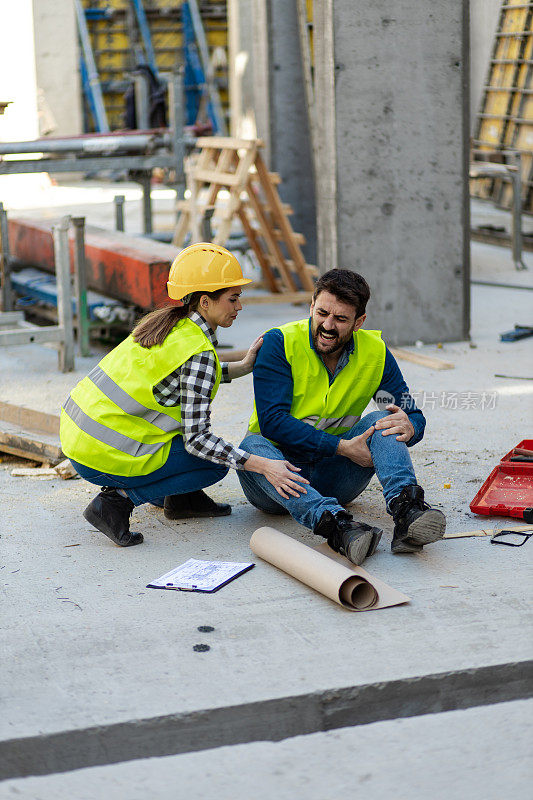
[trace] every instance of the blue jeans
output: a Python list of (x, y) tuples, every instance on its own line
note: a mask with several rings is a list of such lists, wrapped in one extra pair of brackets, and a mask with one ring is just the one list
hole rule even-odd
[[(296, 466), (301, 468), (300, 474), (310, 481), (310, 485), (306, 485), (307, 493), (296, 497), (282, 498), (263, 475), (242, 470), (237, 473), (244, 493), (251, 504), (263, 511), (274, 514), (290, 513), (296, 521), (313, 530), (326, 510), (335, 513), (355, 498), (364, 490), (375, 472), (382, 486), (386, 505), (407, 485), (416, 484), (416, 478), (407, 445), (396, 440), (395, 435), (383, 436), (379, 429), (367, 440), (374, 464), (373, 468), (359, 466), (346, 457), (337, 455), (312, 461), (290, 461)], [(286, 458), (281, 448), (277, 447), (261, 435), (249, 434), (239, 446), (249, 453), (273, 459), (282, 460)], [(387, 412), (376, 411), (368, 414), (340, 438), (349, 439), (360, 435), (382, 418), (389, 416)]]
[(80, 476), (89, 482), (97, 485), (123, 489), (136, 506), (148, 502), (162, 507), (165, 495), (182, 494), (202, 489), (218, 482), (226, 476), (229, 469), (190, 454), (185, 449), (182, 436), (177, 435), (172, 440), (169, 455), (165, 464), (148, 475), (126, 477), (100, 472), (80, 464), (70, 459), (74, 467)]

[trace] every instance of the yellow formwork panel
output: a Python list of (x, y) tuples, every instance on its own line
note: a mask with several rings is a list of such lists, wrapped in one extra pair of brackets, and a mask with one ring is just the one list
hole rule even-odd
[[(100, 80), (103, 84), (104, 101), (110, 129), (123, 128), (125, 107), (124, 92), (110, 91), (109, 82), (122, 82), (127, 79), (128, 73), (135, 65), (133, 43), (128, 32), (127, 15), (134, 16), (129, 0), (81, 0), (85, 8), (110, 8), (114, 13), (110, 19), (88, 20), (88, 27)], [(182, 4), (181, 0), (145, 0), (144, 7), (149, 27), (158, 70), (163, 73), (172, 72), (182, 61), (182, 49), (183, 41), (179, 9)], [(226, 3), (220, 0), (209, 2), (203, 0), (200, 7), (210, 56), (215, 48), (223, 48), (227, 57), (227, 22)], [(219, 90), (223, 109), (227, 111), (229, 103), (227, 87), (227, 66), (218, 67), (215, 74), (220, 84)]]
[[(476, 148), (483, 151), (504, 152), (510, 150), (520, 150), (522, 155), (522, 172), (524, 187), (524, 199), (528, 200), (531, 194), (528, 190), (532, 175), (533, 161), (533, 107), (530, 95), (532, 88), (532, 65), (528, 62), (532, 60), (533, 48), (533, 2), (526, 3), (522, 0), (503, 0), (498, 29), (495, 38), (487, 80), (479, 114), (475, 143)], [(511, 186), (505, 181), (484, 179), (471, 182), (471, 191), (473, 195), (492, 199), (504, 206), (509, 206), (512, 199)]]

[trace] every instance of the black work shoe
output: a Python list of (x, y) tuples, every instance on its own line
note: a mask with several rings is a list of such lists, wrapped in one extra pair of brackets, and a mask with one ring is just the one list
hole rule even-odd
[(134, 506), (133, 502), (128, 498), (121, 495), (112, 487), (103, 487), (101, 492), (95, 497), (83, 513), (84, 518), (91, 524), (107, 536), (116, 544), (122, 547), (137, 545), (143, 542), (143, 534), (130, 532), (129, 525), (129, 518)]
[(334, 514), (326, 510), (322, 515), (313, 532), (327, 539), (328, 545), (335, 551), (346, 557), (353, 563), (357, 565), (362, 564), (364, 560), (375, 552), (382, 533), (380, 529), (368, 525), (364, 523), (354, 522), (351, 514), (345, 511), (339, 511)]
[(442, 539), (445, 531), (446, 521), (444, 514), (439, 510), (430, 507), (424, 500), (424, 490), (419, 485), (410, 485), (403, 488), (402, 492), (388, 504), (395, 523), (391, 549), (393, 553), (411, 553), (421, 551), (424, 545)]
[(216, 517), (229, 515), (231, 512), (231, 505), (217, 503), (213, 500), (201, 490), (179, 495), (173, 495), (165, 497), (164, 502), (164, 511), (165, 517), (172, 520), (193, 518), (200, 517)]

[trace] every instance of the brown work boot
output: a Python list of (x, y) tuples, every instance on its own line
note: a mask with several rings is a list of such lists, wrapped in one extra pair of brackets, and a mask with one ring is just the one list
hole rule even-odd
[(352, 515), (344, 510), (340, 510), (334, 514), (329, 511), (324, 512), (315, 528), (314, 533), (327, 539), (328, 545), (335, 551), (346, 557), (353, 563), (357, 565), (362, 564), (364, 560), (375, 552), (382, 533), (380, 529), (361, 523), (353, 521)]
[(231, 512), (231, 505), (218, 503), (213, 500), (201, 490), (192, 492), (178, 495), (173, 495), (165, 497), (164, 502), (164, 511), (165, 517), (172, 520), (202, 517), (216, 517), (229, 515)]
[(113, 487), (103, 487), (101, 491), (92, 501), (83, 513), (84, 518), (92, 525), (106, 535), (117, 545), (123, 547), (136, 545), (143, 542), (143, 534), (130, 532), (129, 525), (129, 518), (134, 507), (133, 503), (129, 498), (121, 496)]

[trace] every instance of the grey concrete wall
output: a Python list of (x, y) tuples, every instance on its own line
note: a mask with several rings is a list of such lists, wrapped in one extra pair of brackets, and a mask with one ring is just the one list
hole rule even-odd
[(287, 3), (282, 0), (228, 0), (228, 12), (230, 55), (231, 128), (233, 135), (249, 137), (256, 135), (265, 141), (264, 155), (271, 169), (281, 174), (280, 196), (295, 209), (291, 221), (294, 230), (304, 234), (308, 243), (302, 248), (308, 263), (316, 264), (316, 220), (311, 150), (300, 51), (296, 3)]
[(306, 104), (301, 55), (296, 2), (288, 3), (284, 0), (269, 0), (269, 91), (271, 167), (282, 176), (283, 182), (280, 188), (282, 199), (293, 206), (294, 214), (291, 220), (294, 229), (304, 234), (307, 242), (303, 249), (308, 263), (316, 264), (316, 221), (313, 170), (308, 118)]
[(50, 133), (55, 136), (77, 134), (82, 132), (81, 95), (78, 62), (78, 53), (77, 32), (73, 0), (33, 0), (36, 75), (39, 103), (41, 134)]
[(465, 174), (468, 132), (468, 5), (449, 0), (436, 6), (417, 0), (378, 0), (368, 5), (347, 0), (334, 0), (333, 13), (334, 32), (331, 58), (317, 59), (317, 71), (335, 69), (334, 89), (317, 98), (320, 114), (333, 115), (335, 130), (335, 164), (321, 164), (321, 175), (333, 168), (336, 181), (336, 241), (339, 265), (360, 272), (368, 279), (373, 293), (367, 326), (383, 329), (388, 342), (404, 343), (460, 340), (468, 331), (469, 226)]
[(485, 84), (496, 31), (502, 4), (502, 0), (470, 0), (470, 71), (471, 79), (470, 94), (471, 116), (471, 133), (474, 134), (483, 88)]

